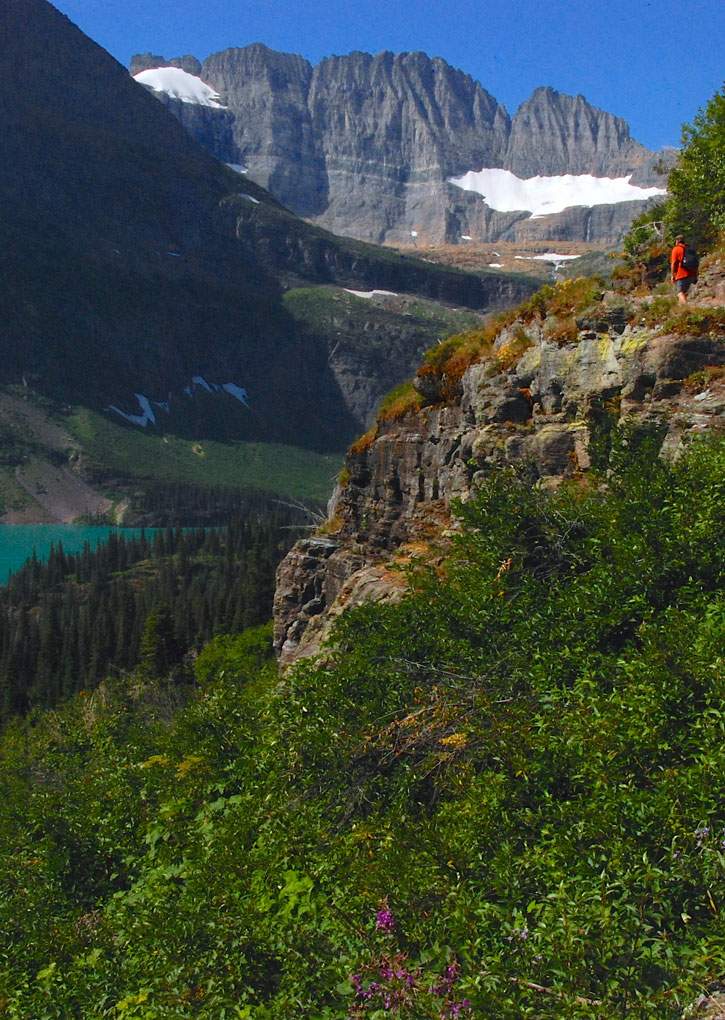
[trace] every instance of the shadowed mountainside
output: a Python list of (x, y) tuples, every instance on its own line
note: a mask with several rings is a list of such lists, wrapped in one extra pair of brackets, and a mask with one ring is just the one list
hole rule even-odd
[[(4, 144), (0, 153), (0, 215), (2, 246), (0, 384), (27, 384), (42, 394), (101, 410), (113, 406), (132, 418), (185, 435), (289, 442), (318, 449), (340, 449), (361, 427), (328, 360), (332, 337), (312, 332), (283, 306), (282, 292), (292, 281), (340, 283), (346, 286), (411, 291), (480, 309), (508, 302), (532, 286), (441, 269), (364, 246), (350, 247), (294, 218), (265, 191), (214, 159), (111, 57), (44, 0), (7, 0), (0, 10), (0, 74), (5, 84), (0, 102)], [(381, 369), (388, 386), (408, 369), (391, 363)]]

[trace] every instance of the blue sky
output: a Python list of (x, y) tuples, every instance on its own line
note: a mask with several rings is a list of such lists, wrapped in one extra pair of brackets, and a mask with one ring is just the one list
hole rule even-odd
[(280, 51), (300, 53), (314, 64), (325, 56), (360, 50), (369, 52), (422, 50), (430, 56), (439, 56), (476, 78), (510, 113), (539, 86), (549, 85), (566, 94), (583, 94), (590, 103), (628, 120), (633, 136), (653, 150), (680, 143), (680, 130), (725, 82), (725, 1), (717, 0), (477, 0), (233, 0), (56, 0), (55, 5), (92, 38), (127, 66), (133, 53), (151, 51), (169, 58), (191, 52), (201, 59), (218, 50), (260, 42)]

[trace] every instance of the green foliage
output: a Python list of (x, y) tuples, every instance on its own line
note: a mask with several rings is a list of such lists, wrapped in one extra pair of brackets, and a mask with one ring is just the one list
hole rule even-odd
[(652, 207), (634, 221), (624, 240), (625, 264), (615, 270), (613, 277), (620, 287), (652, 286), (666, 274), (670, 247), (678, 234), (684, 235), (688, 243), (699, 249), (712, 249), (725, 228), (725, 91), (721, 89), (696, 115), (691, 124), (684, 124), (682, 128), (682, 146), (676, 165), (669, 171), (667, 184), (669, 199)]
[(416, 413), (422, 405), (421, 397), (414, 388), (412, 382), (405, 382), (400, 385), (390, 392), (381, 403), (376, 416), (377, 422), (398, 420), (408, 413)]
[(664, 247), (665, 229), (664, 217), (667, 211), (667, 204), (663, 202), (655, 205), (633, 220), (632, 224), (624, 240), (624, 251), (629, 257), (634, 258), (640, 257), (651, 250), (655, 246)]
[(217, 636), (204, 648), (194, 662), (194, 673), (199, 683), (206, 683), (224, 676), (238, 683), (256, 674), (272, 657), (273, 626), (270, 622), (254, 628), (250, 628), (237, 635), (226, 634)]
[(668, 213), (668, 221), (672, 235), (683, 233), (690, 243), (699, 246), (712, 244), (725, 227), (725, 88), (715, 94), (697, 114), (691, 123), (682, 126), (682, 147), (677, 166), (669, 173), (668, 189), (672, 197)]
[(465, 371), (473, 364), (491, 352), (492, 339), (495, 334), (495, 327), (490, 325), (485, 328), (474, 329), (462, 334), (455, 334), (431, 348), (425, 353), (424, 362), (417, 372), (417, 378), (422, 382), (427, 403), (451, 403), (460, 396), (461, 388), (460, 382)]
[(634, 314), (638, 316), (639, 322), (650, 328), (654, 328), (664, 321), (669, 321), (677, 307), (677, 298), (671, 291), (667, 294), (654, 295), (650, 300), (644, 302), (641, 307), (637, 308)]
[(149, 680), (162, 676), (168, 676), (174, 668), (180, 665), (184, 649), (175, 637), (173, 619), (168, 607), (162, 606), (153, 609), (146, 618), (140, 644), (137, 671), (142, 678)]
[(716, 339), (722, 339), (725, 329), (725, 308), (720, 307), (686, 309), (666, 319), (661, 326), (662, 332), (691, 336), (710, 336)]
[(244, 442), (224, 444), (210, 440), (198, 443), (170, 435), (162, 436), (119, 425), (86, 409), (77, 409), (67, 423), (87, 456), (104, 468), (136, 481), (148, 480), (242, 489), (255, 489), (276, 493), (286, 498), (327, 500), (330, 492), (330, 479), (339, 466), (339, 457), (275, 443)]
[(600, 301), (603, 295), (603, 281), (596, 277), (577, 277), (572, 279), (562, 281), (553, 288), (551, 294), (547, 295), (544, 314), (548, 316), (556, 316), (577, 315), (586, 311), (594, 304)]
[[(217, 634), (230, 634), (261, 623), (271, 616), (275, 568), (308, 518), (304, 507), (264, 501), (248, 503), (245, 516), (232, 518), (225, 529), (163, 529), (127, 539), (114, 534), (93, 553), (88, 542), (79, 554), (67, 554), (61, 545), (52, 549), (46, 563), (34, 557), (0, 589), (0, 723), (38, 706), (52, 706), (78, 691), (93, 689), (108, 673), (136, 670), (146, 679), (184, 674), (184, 661)], [(252, 653), (249, 637), (228, 639), (244, 662)]]
[(453, 357), (461, 354), (470, 361), (481, 353), (487, 346), (488, 335), (486, 330), (479, 329), (463, 334), (456, 334), (426, 351), (424, 357), (424, 365), (433, 372), (441, 374), (447, 371), (448, 364)]
[(367, 606), (343, 616), (324, 663), (300, 662), (282, 681), (265, 660), (269, 630), (217, 640), (197, 658), (195, 687), (140, 680), (110, 682), (56, 710), (10, 726), (0, 744), (0, 1014), (15, 1019), (75, 1017), (330, 1020), (398, 1016), (563, 1020), (679, 1018), (707, 982), (721, 977), (725, 941), (721, 897), (725, 865), (725, 565), (725, 447), (721, 441), (695, 441), (674, 464), (660, 460), (658, 434), (610, 435), (604, 476), (550, 493), (532, 489), (510, 474), (492, 474), (477, 499), (459, 509), (460, 526), (444, 577), (421, 566), (410, 575), (411, 594), (397, 605)]

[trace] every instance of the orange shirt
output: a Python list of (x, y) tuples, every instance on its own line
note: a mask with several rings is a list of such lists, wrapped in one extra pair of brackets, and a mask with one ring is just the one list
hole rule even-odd
[(681, 263), (685, 253), (685, 246), (681, 241), (673, 247), (670, 258), (671, 272), (676, 280), (687, 278), (696, 275), (695, 271), (688, 270), (682, 267)]

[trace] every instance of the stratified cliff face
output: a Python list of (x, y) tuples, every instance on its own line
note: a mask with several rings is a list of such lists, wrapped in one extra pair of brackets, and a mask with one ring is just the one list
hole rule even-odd
[(632, 173), (634, 182), (644, 184), (661, 183), (653, 171), (657, 156), (630, 137), (628, 125), (624, 120), (591, 106), (581, 95), (574, 97), (561, 94), (550, 88), (540, 88), (519, 107), (512, 122), (504, 166), (523, 179), (537, 175), (588, 174), (603, 177), (621, 177)]
[[(482, 240), (553, 239), (616, 241), (646, 202), (617, 202), (603, 215), (593, 215), (588, 208), (533, 220), (527, 211), (498, 211), (480, 197), (450, 183), (450, 179), (484, 168), (504, 168), (523, 178), (581, 173), (610, 178), (631, 176), (637, 185), (662, 185), (654, 170), (655, 156), (631, 138), (625, 122), (588, 104), (584, 98), (564, 96), (547, 87), (537, 90), (511, 120), (505, 108), (468, 75), (422, 53), (359, 53), (323, 59), (315, 68), (299, 56), (279, 53), (256, 44), (211, 55), (201, 66), (200, 77), (220, 93), (226, 110), (207, 112), (156, 93), (174, 111), (193, 135), (224, 161), (244, 165), (253, 179), (267, 188), (290, 209), (335, 232), (377, 242), (409, 243), (414, 235), (421, 243), (454, 242), (469, 236)], [(133, 71), (158, 64), (161, 59), (150, 54), (133, 59)], [(175, 66), (191, 67), (189, 56), (171, 62)]]
[(322, 149), (327, 177), (327, 205), (319, 211), (319, 221), (333, 231), (382, 241), (393, 239), (409, 241), (414, 230), (422, 237), (445, 236), (446, 211), (447, 177), (459, 172), (459, 167), (479, 167), (503, 159), (510, 124), (508, 115), (482, 87), (438, 58), (430, 61), (423, 53), (355, 55), (325, 59), (314, 70), (309, 99), (312, 123)]
[[(329, 521), (321, 533), (299, 542), (279, 567), (275, 605), (275, 641), (284, 667), (300, 655), (316, 654), (333, 618), (349, 606), (365, 601), (399, 598), (402, 588), (401, 574), (389, 571), (389, 562), (408, 548), (431, 548), (451, 524), (450, 501), (470, 497), (480, 479), (494, 468), (507, 465), (526, 470), (531, 481), (550, 486), (589, 470), (592, 436), (606, 424), (612, 428), (623, 422), (658, 422), (667, 430), (664, 449), (674, 453), (687, 437), (709, 430), (725, 431), (725, 378), (712, 367), (725, 365), (725, 327), (715, 311), (709, 321), (703, 309), (690, 332), (681, 326), (675, 331), (643, 325), (643, 303), (602, 294), (594, 308), (563, 325), (560, 319), (538, 315), (514, 322), (500, 334), (491, 353), (467, 368), (453, 399), (445, 400), (440, 380), (420, 372), (415, 384), (426, 402), (420, 412), (378, 425), (377, 431), (351, 448), (341, 484), (329, 506)], [(725, 265), (714, 265), (703, 273), (698, 289), (705, 301), (725, 301)]]

